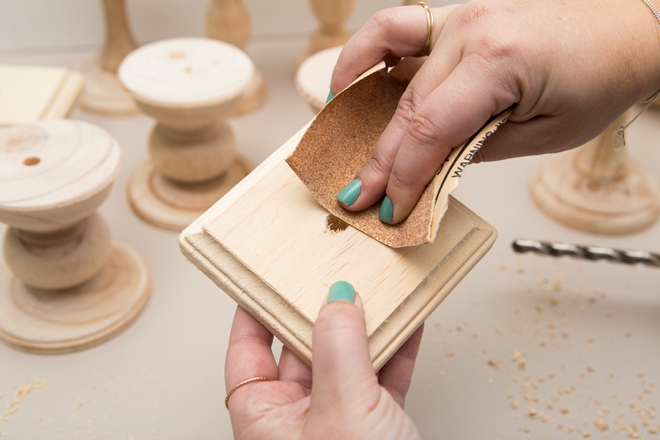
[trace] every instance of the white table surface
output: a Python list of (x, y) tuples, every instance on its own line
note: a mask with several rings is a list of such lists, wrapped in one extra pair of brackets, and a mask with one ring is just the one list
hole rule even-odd
[[(613, 439), (628, 438), (635, 425), (641, 439), (660, 438), (650, 432), (660, 424), (660, 355), (660, 271), (656, 269), (515, 254), (509, 249), (512, 239), (520, 237), (660, 251), (660, 225), (638, 234), (621, 237), (602, 237), (570, 230), (551, 220), (534, 205), (529, 194), (529, 179), (542, 158), (534, 157), (469, 167), (455, 195), (500, 231), (494, 248), (429, 318), (406, 408), (426, 439), (575, 439), (584, 437)], [(153, 283), (151, 300), (138, 320), (119, 336), (99, 346), (72, 354), (49, 356), (22, 353), (0, 344), (0, 416), (20, 387), (44, 379), (48, 387), (32, 391), (0, 425), (0, 437), (15, 439), (119, 438), (126, 439), (231, 439), (230, 421), (224, 406), (223, 364), (235, 303), (181, 256), (175, 234), (158, 230), (139, 221), (126, 204), (126, 183), (133, 170), (147, 158), (146, 140), (153, 122), (148, 116), (102, 117), (76, 109), (72, 117), (96, 123), (115, 136), (124, 151), (124, 165), (111, 194), (100, 210), (110, 226), (115, 240), (131, 245), (144, 257), (150, 269)], [(240, 150), (258, 164), (313, 117), (307, 105), (295, 92), (292, 67), (304, 39), (254, 42), (248, 51), (265, 76), (269, 102), (257, 112), (232, 120)], [(629, 128), (627, 135), (632, 155), (660, 177), (660, 110), (651, 109)], [(56, 65), (79, 68), (95, 54), (86, 50), (0, 54), (0, 63)], [(524, 371), (512, 358), (517, 350), (525, 361)], [(601, 431), (594, 423), (601, 418), (609, 429)]]

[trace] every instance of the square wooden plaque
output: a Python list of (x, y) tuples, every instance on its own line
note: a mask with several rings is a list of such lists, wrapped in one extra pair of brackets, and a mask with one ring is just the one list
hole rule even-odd
[(363, 300), (371, 357), (375, 370), (380, 369), (384, 364), (431, 313), (492, 246), (497, 236), (495, 229), (452, 197), (434, 243), (413, 247), (394, 249), (382, 244), (350, 226), (343, 231), (331, 232), (325, 223), (329, 213), (319, 205), (284, 160), (292, 153), (305, 131), (306, 126), (275, 152), (225, 196), (181, 233), (179, 241), (183, 254), (242, 307), (266, 327), (307, 364), (311, 365), (312, 330), (315, 319), (332, 283), (341, 279), (352, 283)]
[(64, 118), (68, 116), (76, 101), (82, 89), (84, 82), (84, 78), (82, 74), (58, 67), (0, 65), (0, 126), (7, 126), (24, 123), (40, 119)]

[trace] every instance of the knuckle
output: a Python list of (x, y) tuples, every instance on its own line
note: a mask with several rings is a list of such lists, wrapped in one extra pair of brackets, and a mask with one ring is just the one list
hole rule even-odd
[(396, 170), (393, 170), (390, 177), (388, 188), (392, 187), (397, 189), (402, 190), (407, 194), (409, 193), (420, 192), (420, 190), (423, 190), (428, 182), (424, 182), (419, 180), (421, 176), (417, 175), (407, 174), (402, 173)]
[(369, 160), (367, 164), (367, 168), (374, 173), (378, 175), (384, 174), (388, 171), (388, 167), (385, 164), (385, 159), (381, 155), (381, 153), (374, 151), (373, 155)]
[(488, 14), (490, 10), (490, 4), (483, 2), (476, 1), (478, 2), (470, 2), (465, 4), (458, 12), (457, 17), (460, 25), (465, 27), (474, 25), (478, 23)]
[(418, 143), (425, 145), (434, 145), (437, 141), (438, 136), (442, 129), (437, 121), (424, 115), (425, 114), (415, 113), (412, 118), (409, 125), (408, 134)]
[(372, 31), (377, 34), (383, 34), (387, 35), (390, 30), (394, 27), (397, 20), (398, 15), (395, 9), (391, 8), (385, 9), (379, 11), (374, 14), (367, 24)]

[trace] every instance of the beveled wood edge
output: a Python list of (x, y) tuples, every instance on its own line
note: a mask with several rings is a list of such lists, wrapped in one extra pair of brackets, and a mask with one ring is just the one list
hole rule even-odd
[[(423, 323), (491, 248), (497, 238), (497, 230), (475, 214), (454, 198), (450, 196), (450, 200), (454, 207), (462, 211), (468, 210), (476, 221), (473, 228), (464, 238), (460, 246), (452, 250), (433, 270), (428, 276), (427, 280), (444, 269), (443, 262), (458, 252), (466, 253), (469, 257), (460, 266), (459, 270), (449, 277), (444, 279), (439, 277), (433, 280), (432, 286), (437, 286), (437, 292), (424, 304), (418, 304), (424, 296), (415, 293), (426, 283), (421, 283), (402, 303), (396, 310), (400, 310), (410, 306), (419, 308), (413, 318), (399, 328), (389, 328), (388, 324), (393, 321), (389, 319), (374, 332), (370, 338), (370, 351), (377, 352), (376, 356), (372, 355), (372, 362), (377, 372), (385, 364), (407, 340), (418, 327)], [(382, 341), (387, 340), (386, 335), (395, 334), (387, 345)], [(379, 344), (385, 345), (380, 349)]]

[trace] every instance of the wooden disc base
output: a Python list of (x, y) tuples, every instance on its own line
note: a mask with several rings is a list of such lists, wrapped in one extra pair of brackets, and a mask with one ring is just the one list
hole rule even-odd
[(151, 162), (144, 163), (133, 174), (127, 188), (127, 195), (129, 203), (134, 212), (144, 221), (160, 228), (179, 232), (190, 224), (246, 176), (253, 168), (249, 160), (238, 154), (233, 163), (227, 171), (218, 177), (201, 183), (187, 184), (178, 183), (167, 178), (154, 167)]
[(635, 164), (632, 170), (625, 178), (613, 181), (599, 181), (586, 177), (573, 166), (574, 153), (568, 153), (551, 159), (543, 163), (534, 177), (531, 187), (532, 196), (541, 209), (555, 219), (567, 226), (589, 232), (610, 235), (628, 234), (642, 230), (652, 225), (660, 216), (660, 196), (657, 184), (650, 174)]
[(13, 276), (6, 267), (0, 267), (0, 340), (17, 349), (46, 354), (62, 353), (83, 349), (102, 342), (114, 336), (127, 327), (140, 313), (148, 300), (150, 289), (148, 269), (140, 256), (128, 247), (114, 243), (112, 251), (101, 271), (91, 279), (76, 287), (58, 290), (46, 290), (27, 286)]
[(95, 60), (84, 69), (86, 77), (85, 85), (79, 100), (79, 105), (86, 110), (91, 112), (109, 115), (127, 115), (136, 114), (140, 112), (132, 97), (125, 89), (120, 82), (116, 74), (101, 68), (98, 60)]
[(251, 78), (247, 86), (244, 94), (232, 113), (232, 116), (240, 116), (251, 112), (261, 107), (265, 103), (266, 97), (266, 90), (264, 78), (262, 73), (256, 69), (255, 69)]

